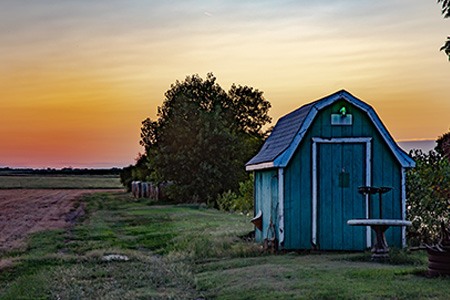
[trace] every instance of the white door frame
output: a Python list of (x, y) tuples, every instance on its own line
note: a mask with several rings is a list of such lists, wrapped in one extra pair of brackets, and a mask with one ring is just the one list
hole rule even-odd
[[(312, 242), (314, 246), (317, 245), (317, 218), (318, 212), (317, 208), (318, 192), (317, 150), (317, 144), (321, 143), (332, 144), (343, 144), (347, 143), (350, 144), (361, 143), (365, 144), (366, 148), (366, 168), (365, 185), (370, 187), (371, 183), (371, 137), (340, 138), (334, 138), (326, 139), (318, 137), (313, 137), (312, 140)], [(371, 230), (368, 225), (366, 228), (366, 247), (369, 248), (371, 247)], [(365, 210), (366, 218), (369, 218), (369, 195), (367, 194), (365, 198)]]

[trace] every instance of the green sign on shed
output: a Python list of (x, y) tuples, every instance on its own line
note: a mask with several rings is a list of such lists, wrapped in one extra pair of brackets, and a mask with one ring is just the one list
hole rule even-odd
[[(405, 169), (414, 167), (415, 163), (395, 142), (372, 107), (343, 90), (303, 106), (279, 119), (272, 132), (257, 155), (246, 164), (246, 170), (255, 172), (255, 214), (259, 214), (262, 224), (261, 229), (256, 229), (256, 238), (259, 242), (276, 238), (281, 248), (288, 249), (361, 250), (371, 247), (375, 238), (369, 227), (348, 226), (347, 221), (351, 219), (367, 218), (380, 215), (380, 206), (376, 197), (369, 201), (370, 195), (358, 194), (358, 188), (364, 186), (383, 186), (392, 187), (391, 191), (383, 195), (382, 208), (382, 218), (387, 219), (405, 220), (406, 214)], [(388, 245), (400, 247), (405, 246), (405, 229), (400, 227), (390, 229), (385, 233)]]

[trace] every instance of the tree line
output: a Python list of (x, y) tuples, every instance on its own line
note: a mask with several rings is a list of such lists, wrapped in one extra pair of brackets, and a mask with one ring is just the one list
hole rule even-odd
[(16, 168), (4, 167), (0, 169), (0, 175), (6, 175), (4, 176), (13, 175), (85, 175), (108, 176), (118, 176), (122, 172), (122, 168), (115, 167), (111, 168), (104, 169), (84, 168), (73, 168), (69, 167), (57, 169), (58, 168), (44, 168), (40, 169), (26, 168)]

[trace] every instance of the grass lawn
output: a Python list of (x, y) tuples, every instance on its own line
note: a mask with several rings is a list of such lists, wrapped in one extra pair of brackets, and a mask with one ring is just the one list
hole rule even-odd
[(123, 189), (118, 176), (72, 175), (16, 175), (12, 176), (0, 176), (0, 189)]
[(426, 268), (426, 256), (420, 252), (409, 253), (401, 251), (394, 252), (391, 264), (369, 263), (367, 253), (345, 254), (306, 254), (288, 253), (281, 255), (263, 255), (259, 245), (238, 238), (253, 229), (247, 216), (224, 213), (198, 206), (171, 206), (155, 205), (147, 200), (136, 202), (128, 195), (121, 193), (110, 194), (101, 193), (86, 196), (84, 200), (88, 215), (71, 229), (43, 232), (33, 235), (26, 250), (3, 254), (1, 258), (4, 266), (0, 272), (0, 299), (210, 299), (448, 299), (450, 294), (450, 278), (427, 278), (422, 275)]

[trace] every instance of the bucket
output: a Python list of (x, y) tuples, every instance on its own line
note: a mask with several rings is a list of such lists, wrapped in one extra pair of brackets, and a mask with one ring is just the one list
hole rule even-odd
[(431, 248), (427, 248), (428, 258), (428, 275), (433, 276), (449, 276), (450, 274), (450, 252), (446, 251), (439, 251), (430, 247)]

